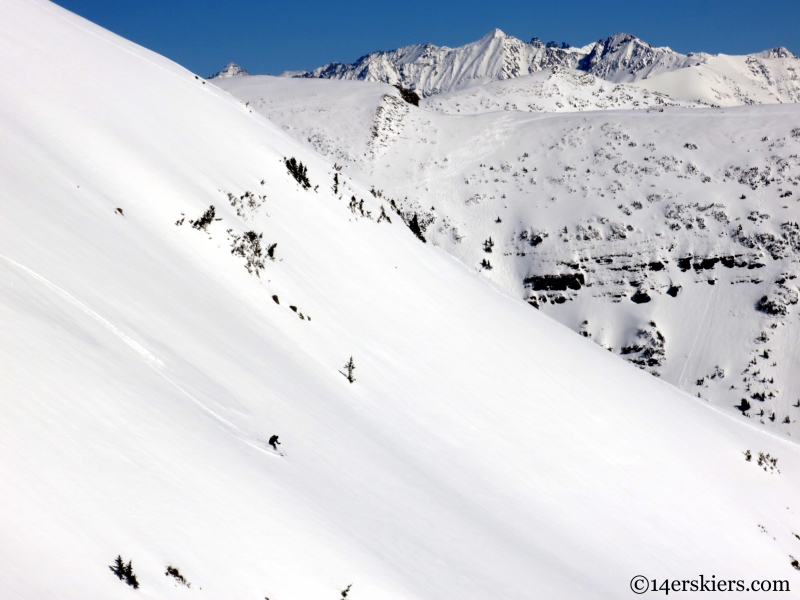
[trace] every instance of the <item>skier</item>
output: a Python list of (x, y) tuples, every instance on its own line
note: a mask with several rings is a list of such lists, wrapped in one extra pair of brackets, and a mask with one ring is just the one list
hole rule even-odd
[(277, 452), (278, 450), (278, 446), (280, 443), (278, 440), (278, 435), (272, 435), (269, 440), (268, 442)]

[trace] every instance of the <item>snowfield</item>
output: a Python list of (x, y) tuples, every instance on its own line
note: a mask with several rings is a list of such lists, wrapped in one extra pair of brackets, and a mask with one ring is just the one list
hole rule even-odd
[[(376, 83), (252, 77), (215, 81), (308, 146), (340, 163), (344, 171), (367, 183), (385, 200), (392, 199), (408, 216), (416, 215), (426, 237), (513, 294), (611, 351), (688, 392), (726, 407), (748, 408), (745, 415), (792, 435), (800, 435), (800, 378), (795, 367), (797, 359), (800, 240), (800, 108), (797, 104), (720, 109), (655, 106), (632, 110), (531, 114), (522, 107), (530, 76), (424, 99), (417, 108), (402, 101), (396, 89)], [(505, 97), (516, 99), (513, 106), (496, 110)], [(562, 100), (571, 96), (561, 84)]]
[(677, 101), (657, 91), (653, 93), (630, 85), (611, 83), (584, 72), (555, 67), (549, 71), (542, 71), (532, 75), (498, 81), (471, 88), (429, 96), (420, 103), (426, 109), (453, 115), (467, 115), (498, 111), (548, 112), (576, 112), (583, 111), (657, 108), (669, 106), (700, 107), (704, 105), (695, 102)]
[[(0, 203), (0, 370), (0, 508), (0, 597), (11, 599), (87, 598), (336, 599), (352, 583), (347, 599), (627, 598), (632, 576), (787, 580), (800, 590), (800, 573), (791, 563), (800, 553), (800, 452), (795, 441), (735, 412), (689, 396), (583, 339), (483, 276), (439, 247), (418, 241), (385, 197), (370, 194), (371, 179), (354, 179), (355, 159), (343, 170), (257, 110), (158, 55), (132, 44), (44, 0), (5, 0), (0, 7), (0, 61), (8, 74), (0, 91)], [(118, 554), (131, 562), (141, 587), (134, 592), (108, 569)], [(307, 167), (308, 187), (287, 171), (288, 157)], [(496, 116), (478, 115), (462, 135), (477, 135)], [(431, 149), (443, 149), (447, 129), (430, 130)], [(287, 456), (272, 454), (265, 440), (278, 433)], [(357, 367), (352, 385), (340, 372), (351, 355)], [(387, 140), (394, 122), (381, 124), (375, 139)], [(164, 572), (176, 566), (192, 588)], [(407, 109), (428, 119), (462, 119)], [(484, 148), (507, 141), (497, 130)], [(786, 128), (786, 113), (768, 117)], [(391, 147), (373, 147), (392, 161)], [(776, 469), (758, 454), (779, 458)], [(375, 86), (363, 94), (387, 95)]]
[(668, 72), (637, 82), (636, 85), (648, 90), (668, 95), (674, 98), (701, 102), (717, 106), (737, 106), (742, 105), (796, 103), (800, 101), (800, 59), (784, 48), (776, 48), (765, 52), (744, 56), (734, 56), (720, 55), (708, 58), (706, 62), (675, 71)]

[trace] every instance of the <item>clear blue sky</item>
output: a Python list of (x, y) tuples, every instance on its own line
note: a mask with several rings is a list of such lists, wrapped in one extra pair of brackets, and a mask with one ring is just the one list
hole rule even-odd
[(478, 39), (495, 27), (529, 42), (530, 37), (582, 45), (617, 32), (629, 32), (654, 45), (667, 45), (680, 52), (703, 51), (715, 53), (742, 54), (782, 45), (800, 55), (800, 0), (478, 0), (442, 1), (436, 0), (352, 1), (196, 0), (55, 0), (60, 5), (120, 35), (168, 57), (201, 75), (208, 76), (232, 60), (253, 73), (278, 74), (284, 70), (313, 68), (332, 61), (351, 62), (370, 51), (387, 50), (414, 43), (429, 42), (439, 45), (457, 46)]

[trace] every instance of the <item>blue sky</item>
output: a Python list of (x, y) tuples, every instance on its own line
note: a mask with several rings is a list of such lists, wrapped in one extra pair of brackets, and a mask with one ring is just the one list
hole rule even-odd
[(478, 39), (495, 27), (527, 41), (532, 37), (580, 45), (620, 31), (631, 33), (654, 45), (667, 45), (680, 52), (703, 51), (715, 53), (742, 54), (782, 45), (800, 55), (800, 0), (549, 0), (481, 0), (439, 1), (435, 0), (353, 1), (191, 0), (55, 0), (60, 5), (127, 38), (168, 57), (201, 75), (208, 76), (232, 60), (253, 73), (279, 74), (282, 70), (312, 68), (331, 61), (350, 62), (369, 52), (424, 42), (454, 47)]

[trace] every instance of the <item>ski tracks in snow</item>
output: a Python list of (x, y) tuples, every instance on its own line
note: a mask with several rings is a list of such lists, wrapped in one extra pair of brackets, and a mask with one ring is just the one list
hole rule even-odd
[(88, 307), (63, 289), (48, 280), (34, 271), (1, 254), (0, 257), (26, 273), (84, 313), (92, 318), (110, 331), (132, 349), (151, 366), (158, 368), (162, 368), (165, 366), (163, 362), (141, 345), (123, 332), (106, 319)]
[(0, 253), (0, 258), (27, 274), (70, 304), (103, 326), (134, 351), (148, 366), (171, 386), (203, 410), (213, 417), (216, 421), (230, 429), (245, 443), (258, 449), (264, 450), (251, 440), (251, 436), (204, 404), (169, 378), (162, 370), (167, 366), (152, 353), (143, 346), (65, 290), (29, 268)]

